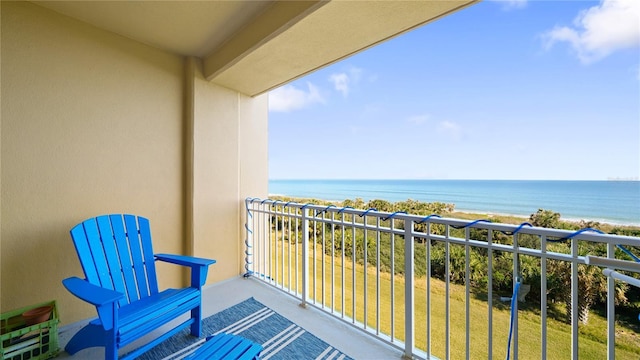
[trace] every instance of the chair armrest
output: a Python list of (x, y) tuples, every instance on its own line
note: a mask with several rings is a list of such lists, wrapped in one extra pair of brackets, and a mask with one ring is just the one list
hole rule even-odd
[(197, 266), (207, 266), (216, 263), (216, 260), (186, 256), (170, 254), (156, 254), (155, 256), (157, 260), (158, 260), (175, 264), (192, 267)]
[(191, 267), (191, 287), (200, 289), (204, 284), (206, 280), (209, 265), (213, 264), (217, 261), (210, 259), (199, 258), (188, 256), (165, 254), (156, 254), (155, 256), (157, 260), (180, 265)]
[(115, 291), (97, 286), (77, 277), (71, 277), (61, 281), (67, 290), (77, 297), (96, 306), (101, 306), (116, 302), (123, 298), (125, 294)]
[(116, 315), (117, 302), (125, 296), (123, 293), (94, 285), (85, 280), (75, 277), (71, 277), (61, 281), (67, 290), (77, 297), (95, 306), (103, 328), (108, 331), (117, 327), (117, 313)]

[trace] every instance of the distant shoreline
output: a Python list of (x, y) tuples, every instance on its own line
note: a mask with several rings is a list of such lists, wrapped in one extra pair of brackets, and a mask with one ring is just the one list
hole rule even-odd
[[(452, 214), (459, 213), (481, 215), (505, 217), (520, 218), (526, 221), (530, 217), (526, 215), (516, 214), (510, 214), (495, 212), (489, 212), (477, 210), (455, 209)], [(627, 223), (617, 222), (609, 220), (603, 219), (590, 219), (590, 221), (594, 221), (603, 224), (614, 226), (623, 226), (640, 227), (640, 223)], [(572, 223), (578, 223), (582, 221), (586, 219), (574, 218), (568, 218), (561, 215), (560, 220)], [(547, 210), (553, 210), (552, 208)]]
[(587, 180), (581, 181), (555, 180), (356, 180), (269, 180), (269, 194), (284, 194), (298, 198), (337, 199), (353, 199), (360, 198), (366, 201), (377, 199), (393, 202), (404, 201), (408, 199), (429, 203), (438, 202), (456, 205), (454, 211), (521, 217), (528, 217), (539, 209), (543, 209), (560, 213), (563, 219), (570, 222), (589, 221), (618, 225), (640, 226), (640, 181), (606, 180)]
[[(454, 211), (449, 214), (453, 217), (457, 214), (467, 215), (475, 219), (490, 218), (494, 217), (507, 218), (522, 219), (521, 223), (529, 220), (530, 215), (512, 214), (493, 212), (489, 212), (480, 210), (460, 209), (455, 208), (455, 203), (454, 206)], [(303, 200), (315, 200), (331, 204), (336, 204), (341, 203), (347, 199), (339, 200), (328, 200), (310, 197), (301, 197), (278, 194), (269, 194), (269, 198), (273, 197), (280, 198), (297, 199), (302, 201), (296, 203), (301, 204), (307, 202)], [(590, 221), (592, 221), (613, 227), (621, 226), (620, 227), (640, 228), (640, 223), (627, 223), (615, 222), (608, 220), (591, 219)], [(566, 218), (561, 215), (560, 221), (576, 224), (580, 223), (580, 221), (584, 221), (586, 219)]]

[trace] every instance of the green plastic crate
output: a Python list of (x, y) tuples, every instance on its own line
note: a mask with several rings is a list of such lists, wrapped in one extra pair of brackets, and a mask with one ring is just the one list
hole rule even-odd
[[(56, 300), (43, 303), (14, 310), (0, 315), (0, 352), (2, 356), (2, 360), (33, 360), (48, 359), (57, 355), (59, 351), (58, 338), (58, 326), (59, 320)], [(28, 327), (22, 317), (22, 313), (29, 310), (48, 305), (53, 305), (53, 310), (49, 320)]]

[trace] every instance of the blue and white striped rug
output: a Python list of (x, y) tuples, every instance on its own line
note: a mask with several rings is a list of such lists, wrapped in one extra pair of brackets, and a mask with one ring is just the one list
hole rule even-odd
[[(264, 349), (259, 357), (263, 360), (296, 359), (340, 360), (351, 358), (256, 300), (253, 297), (203, 320), (203, 335), (210, 335), (224, 332), (242, 336), (262, 345)], [(203, 338), (198, 339), (190, 336), (188, 329), (171, 337), (138, 358), (140, 360), (172, 360), (181, 359), (197, 349), (204, 342)]]

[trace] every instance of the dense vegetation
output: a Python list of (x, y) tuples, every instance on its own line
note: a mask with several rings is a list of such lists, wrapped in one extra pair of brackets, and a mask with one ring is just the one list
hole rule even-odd
[[(399, 235), (371, 232), (365, 235), (364, 231), (352, 227), (327, 224), (315, 223), (310, 230), (310, 238), (323, 245), (326, 255), (353, 257), (360, 264), (377, 267), (386, 272), (393, 272), (397, 275), (404, 275), (404, 239)], [(427, 276), (426, 246), (430, 244), (431, 276), (442, 280), (448, 275), (450, 281), (460, 284), (465, 283), (465, 246), (449, 244), (449, 272), (446, 274), (446, 251), (444, 242), (432, 240), (429, 244), (419, 237), (416, 241), (414, 263), (416, 277)], [(540, 209), (527, 219), (505, 216), (491, 216), (491, 222), (517, 224), (527, 221), (534, 226), (571, 230), (590, 228), (612, 234), (632, 236), (640, 236), (640, 228), (629, 226), (617, 226), (589, 221), (571, 222), (561, 220), (561, 214), (549, 210)], [(411, 200), (393, 203), (383, 200), (365, 202), (361, 199), (348, 200), (336, 205), (364, 209), (374, 208), (379, 211), (392, 213), (398, 211), (424, 216), (434, 214), (455, 218), (476, 219), (489, 217), (479, 214), (467, 214), (454, 212), (454, 204), (428, 203)], [(579, 312), (581, 322), (587, 323), (591, 309), (604, 313), (607, 280), (598, 267), (579, 265), (578, 269), (579, 279)], [(570, 262), (547, 260), (547, 299), (552, 303), (563, 303), (566, 311), (549, 313), (559, 320), (570, 322), (571, 304), (570, 288), (571, 284)], [(492, 289), (494, 294), (510, 295), (513, 285), (514, 261), (512, 253), (493, 251), (492, 256)], [(636, 331), (640, 331), (637, 320), (640, 309), (640, 289), (616, 282), (617, 311), (621, 320)], [(532, 285), (527, 301), (530, 309), (540, 309), (541, 269), (541, 260), (536, 257), (520, 255), (517, 262), (522, 283)], [(489, 284), (488, 271), (488, 255), (486, 249), (471, 247), (469, 265), (471, 289), (477, 297), (486, 299)], [(578, 242), (578, 255), (606, 256), (606, 245), (587, 242)], [(570, 253), (571, 241), (559, 239), (549, 239), (546, 250), (551, 252)], [(517, 241), (520, 246), (537, 249), (541, 249), (540, 238), (534, 235), (518, 234)], [(494, 243), (513, 244), (514, 235), (494, 231), (490, 234)], [(470, 238), (487, 241), (489, 234), (486, 229), (470, 228)], [(444, 225), (430, 225), (429, 232), (434, 235), (444, 235)], [(450, 228), (450, 236), (464, 238), (466, 229)], [(329, 204), (322, 201), (313, 199), (295, 199), (301, 203)], [(282, 217), (273, 219), (273, 224), (281, 230), (285, 224)], [(405, 226), (401, 220), (395, 220), (393, 227), (400, 230)], [(416, 225), (416, 231), (426, 232), (425, 223)], [(381, 226), (390, 227), (392, 219), (381, 222)], [(640, 255), (640, 247), (631, 247), (630, 251)], [(372, 224), (379, 220), (371, 216), (367, 221)], [(618, 250), (616, 257), (623, 258), (627, 256)], [(349, 215), (345, 215), (345, 222), (350, 222)], [(293, 199), (278, 198), (285, 202)], [(322, 237), (323, 232), (334, 236), (328, 236)]]

